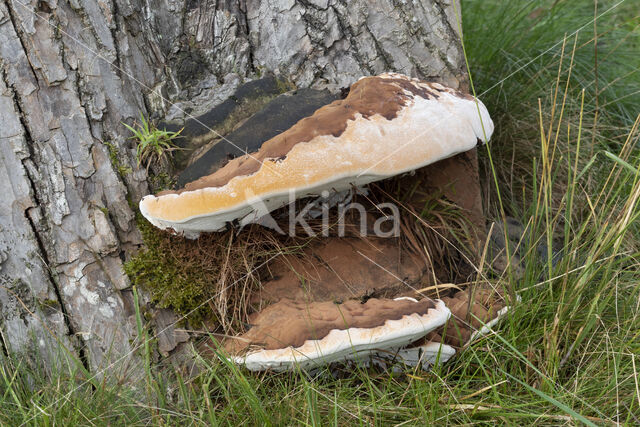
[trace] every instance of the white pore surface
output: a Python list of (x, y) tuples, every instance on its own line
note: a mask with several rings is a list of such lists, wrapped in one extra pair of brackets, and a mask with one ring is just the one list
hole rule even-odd
[[(293, 200), (327, 191), (342, 191), (354, 186), (359, 186), (417, 169), (474, 148), (479, 140), (486, 143), (495, 128), (486, 108), (479, 100), (464, 99), (447, 92), (441, 92), (438, 99), (425, 99), (417, 96), (399, 111), (396, 118), (388, 120), (378, 114), (365, 119), (360, 115), (348, 122), (346, 130), (339, 136), (325, 135), (317, 136), (310, 141), (296, 144), (282, 161), (271, 162), (252, 175), (235, 177), (222, 187), (200, 189), (180, 194), (169, 194), (157, 197), (149, 194), (140, 203), (141, 213), (153, 224), (162, 229), (171, 228), (190, 237), (197, 237), (200, 232), (221, 231), (232, 221), (239, 220), (243, 224), (257, 220), (272, 211), (288, 204)], [(238, 203), (223, 209), (186, 217), (180, 220), (169, 220), (152, 216), (146, 206), (158, 199), (175, 204), (178, 210), (180, 197), (198, 191), (203, 196), (229, 195), (238, 199)], [(255, 194), (250, 184), (258, 180), (273, 182), (273, 192)]]
[(452, 314), (442, 301), (437, 300), (435, 308), (429, 309), (427, 314), (421, 315), (416, 313), (404, 316), (397, 320), (387, 320), (383, 325), (372, 328), (351, 328), (344, 330), (332, 330), (325, 338), (318, 340), (309, 340), (299, 347), (288, 347), (283, 349), (254, 351), (242, 356), (231, 358), (235, 363), (244, 364), (249, 370), (256, 371), (266, 370), (283, 371), (292, 370), (297, 367), (307, 369), (340, 361), (356, 360), (360, 357), (370, 355), (380, 349), (396, 348), (405, 346), (423, 337), (430, 332), (443, 325)]
[(428, 370), (435, 362), (444, 363), (454, 356), (456, 352), (454, 348), (446, 344), (442, 344), (439, 342), (429, 342), (425, 344), (418, 346), (399, 349), (396, 356), (397, 359), (406, 365), (414, 367), (420, 365), (423, 370)]
[(437, 342), (429, 342), (423, 345), (404, 348), (392, 348), (382, 351), (378, 351), (371, 355), (370, 358), (362, 362), (364, 367), (374, 366), (386, 370), (390, 370), (395, 373), (401, 373), (406, 371), (407, 367), (414, 368), (419, 366), (422, 370), (427, 371), (436, 363), (444, 363), (454, 356), (456, 352), (454, 348), (448, 345)]

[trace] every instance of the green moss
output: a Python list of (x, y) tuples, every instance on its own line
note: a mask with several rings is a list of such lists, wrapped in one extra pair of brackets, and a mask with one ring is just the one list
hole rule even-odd
[(219, 135), (228, 135), (238, 124), (252, 116), (263, 108), (278, 95), (264, 95), (242, 101), (239, 106), (235, 108), (221, 124), (214, 129)]
[(197, 268), (197, 264), (184, 264), (181, 254), (175, 254), (169, 250), (172, 241), (180, 238), (161, 231), (155, 228), (138, 213), (137, 218), (137, 223), (146, 247), (124, 264), (124, 270), (131, 280), (132, 284), (143, 288), (149, 292), (153, 301), (158, 307), (174, 309), (179, 315), (187, 316), (188, 320), (196, 324), (200, 323), (212, 314), (209, 304), (200, 305), (208, 298), (208, 291), (212, 278), (210, 272)]
[(220, 136), (226, 136), (234, 130), (238, 125), (264, 108), (271, 101), (278, 95), (264, 95), (254, 98), (246, 99), (233, 109), (223, 121), (212, 128), (206, 134), (189, 138), (186, 146), (184, 150), (176, 151), (174, 157), (174, 162), (176, 170), (183, 170), (192, 162), (222, 140)]
[(186, 319), (191, 326), (196, 326), (205, 320), (214, 324), (220, 321), (225, 331), (242, 330), (246, 327), (249, 300), (249, 295), (260, 286), (261, 274), (270, 274), (257, 268), (278, 254), (295, 253), (300, 252), (309, 238), (298, 241), (284, 236), (274, 236), (272, 230), (258, 225), (247, 227), (240, 232), (235, 230), (213, 233), (202, 233), (198, 239), (193, 240), (158, 229), (151, 224), (138, 212), (135, 218), (145, 246), (123, 266), (133, 285), (146, 290), (157, 307), (170, 308)]
[(137, 209), (138, 205), (138, 203), (133, 200), (131, 195), (127, 192), (126, 197), (127, 203), (130, 208), (134, 211)]
[[(270, 102), (278, 96), (283, 93), (296, 89), (296, 87), (291, 81), (279, 78), (275, 80), (278, 90), (276, 94), (268, 94), (257, 96), (251, 96), (244, 99), (227, 115), (223, 121), (210, 128), (210, 132), (197, 136), (185, 137), (184, 147), (180, 150), (173, 152), (173, 162), (174, 170), (179, 171), (184, 170), (192, 162), (208, 151), (212, 147), (221, 141), (223, 137), (228, 135), (242, 123), (263, 109)], [(231, 99), (236, 99), (232, 95)]]
[(45, 315), (49, 315), (60, 311), (60, 304), (58, 300), (52, 299), (46, 299), (38, 301), (40, 308)]
[(123, 180), (126, 175), (132, 172), (132, 169), (121, 162), (119, 156), (119, 150), (116, 144), (106, 141), (102, 142), (106, 145), (109, 153), (109, 157), (112, 165), (114, 169)]

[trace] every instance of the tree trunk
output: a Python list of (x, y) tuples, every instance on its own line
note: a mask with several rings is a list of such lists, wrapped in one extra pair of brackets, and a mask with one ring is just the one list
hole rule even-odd
[[(281, 0), (159, 0), (152, 3), (140, 0), (4, 0), (0, 5), (0, 187), (4, 200), (0, 207), (0, 330), (4, 351), (28, 354), (48, 364), (57, 359), (60, 342), (94, 371), (131, 362), (135, 343), (134, 305), (130, 284), (122, 268), (123, 260), (141, 244), (133, 213), (141, 197), (148, 192), (145, 170), (136, 166), (134, 145), (122, 123), (134, 121), (141, 113), (148, 117), (181, 118), (186, 110), (194, 114), (224, 100), (242, 82), (269, 70), (301, 87), (344, 87), (362, 76), (393, 70), (421, 78), (441, 80), (457, 88), (466, 82), (454, 8), (450, 0), (397, 1)], [(130, 167), (132, 173), (118, 173)]]

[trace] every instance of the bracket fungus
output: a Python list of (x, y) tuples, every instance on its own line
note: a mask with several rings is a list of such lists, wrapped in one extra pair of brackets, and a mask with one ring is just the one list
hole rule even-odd
[(312, 303), (283, 300), (269, 306), (257, 314), (253, 326), (247, 333), (229, 340), (225, 347), (233, 356), (234, 362), (244, 364), (250, 370), (270, 370), (279, 371), (290, 370), (295, 367), (308, 368), (361, 358), (382, 349), (403, 347), (425, 336), (446, 323), (451, 313), (443, 302), (426, 299), (399, 298), (394, 300), (386, 299), (370, 299), (364, 303), (352, 300), (339, 304), (329, 301)]
[(297, 367), (308, 369), (339, 362), (355, 361), (384, 368), (401, 364), (413, 367), (418, 366), (426, 370), (436, 362), (445, 363), (459, 351), (480, 336), (487, 334), (509, 309), (504, 303), (500, 294), (491, 289), (481, 288), (473, 292), (469, 290), (459, 291), (450, 297), (437, 300), (402, 297), (391, 299), (369, 299), (365, 304), (352, 299), (340, 305), (333, 302), (302, 302), (284, 299), (255, 314), (252, 322), (254, 326), (245, 334), (227, 339), (225, 348), (233, 361), (255, 371), (269, 370), (276, 371), (292, 370)]
[(320, 193), (324, 190), (339, 191), (402, 174), (469, 150), (489, 139), (493, 131), (493, 124), (484, 105), (476, 98), (440, 84), (422, 81), (393, 72), (377, 76), (364, 77), (352, 85), (347, 96), (322, 107), (290, 128), (263, 143), (259, 150), (233, 159), (212, 174), (186, 184), (183, 189), (146, 196), (140, 201), (140, 212), (153, 224), (162, 229), (170, 228), (194, 239), (202, 232), (222, 231), (230, 223), (247, 224), (296, 199)]
[[(415, 176), (398, 178), (393, 185), (411, 179), (413, 188), (425, 182), (442, 191), (449, 202), (472, 218), (471, 225), (483, 227), (481, 207), (475, 210), (480, 194), (476, 170), (470, 165), (475, 159), (474, 147), (489, 140), (494, 128), (485, 106), (476, 98), (440, 84), (413, 79), (400, 74), (390, 73), (361, 79), (352, 85), (345, 98), (331, 102), (260, 145), (258, 150), (227, 161), (224, 166), (201, 173), (211, 173), (187, 184), (182, 189), (146, 196), (140, 203), (140, 212), (154, 225), (194, 239), (201, 233), (226, 230), (229, 224), (246, 225), (302, 197), (329, 193), (339, 197), (339, 192), (423, 168)], [(422, 259), (428, 245), (405, 229), (403, 236), (328, 235), (305, 243), (296, 254), (282, 254), (265, 268), (272, 277), (260, 276), (261, 288), (247, 297), (250, 328), (243, 334), (226, 338), (223, 345), (231, 360), (251, 370), (287, 371), (299, 367), (307, 369), (338, 362), (361, 361), (382, 366), (399, 363), (426, 368), (437, 361), (446, 362), (461, 348), (499, 319), (507, 309), (493, 290), (463, 291), (431, 299), (420, 293), (406, 294), (412, 283), (437, 282), (433, 261), (439, 259), (428, 253), (429, 263)], [(431, 190), (426, 187), (404, 200), (423, 209), (426, 204), (422, 194)], [(383, 277), (373, 265), (389, 274)], [(450, 180), (457, 180), (451, 193)], [(264, 138), (256, 138), (254, 148)], [(466, 202), (460, 204), (454, 194)], [(419, 301), (407, 295), (420, 296)]]

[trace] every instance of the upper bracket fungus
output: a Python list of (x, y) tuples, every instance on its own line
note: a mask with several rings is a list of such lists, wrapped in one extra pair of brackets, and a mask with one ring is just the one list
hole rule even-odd
[(493, 131), (493, 124), (484, 105), (474, 97), (436, 83), (422, 81), (399, 74), (389, 73), (371, 77), (364, 77), (352, 85), (347, 97), (322, 107), (290, 128), (263, 143), (259, 150), (231, 160), (223, 167), (209, 175), (187, 184), (181, 189), (144, 197), (140, 203), (140, 212), (153, 224), (162, 229), (170, 228), (189, 237), (197, 237), (199, 233), (224, 230), (228, 223), (246, 224), (296, 199), (325, 191), (340, 191), (414, 170), (473, 148), (480, 142), (487, 142)]

